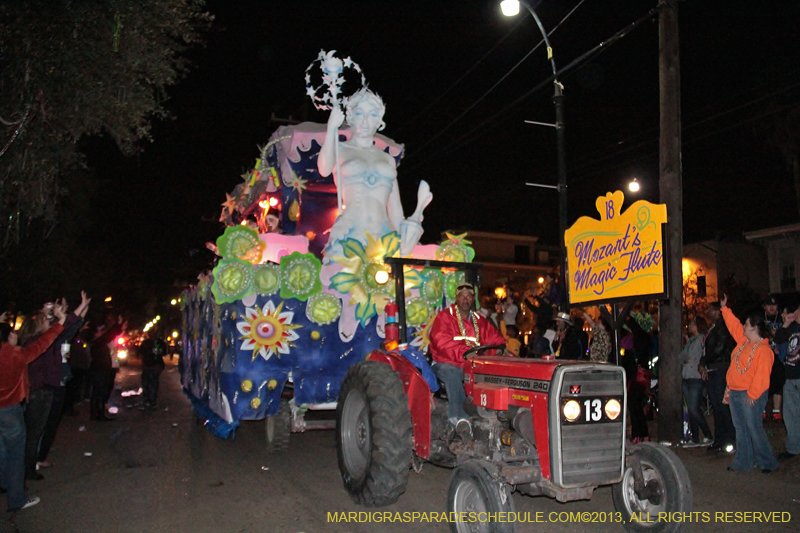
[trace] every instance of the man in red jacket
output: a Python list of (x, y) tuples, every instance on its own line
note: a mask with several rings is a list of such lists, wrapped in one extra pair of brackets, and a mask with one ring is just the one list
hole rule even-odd
[(462, 284), (457, 289), (455, 304), (442, 310), (436, 317), (429, 333), (431, 354), (434, 362), (433, 370), (437, 377), (444, 382), (448, 398), (448, 420), (462, 436), (471, 433), (471, 426), (463, 406), (466, 396), (463, 386), (464, 369), (467, 362), (464, 358), (464, 352), (473, 347), (483, 345), (505, 345), (505, 339), (488, 321), (474, 310), (475, 290), (471, 284)]
[(63, 324), (67, 317), (59, 305), (53, 311), (59, 322), (52, 326), (33, 343), (24, 348), (17, 346), (17, 335), (7, 323), (0, 324), (0, 445), (5, 453), (5, 463), (0, 474), (0, 483), (7, 491), (7, 510), (14, 511), (23, 509), (36, 505), (41, 500), (37, 497), (28, 498), (25, 493), (24, 486), (25, 468), (24, 463), (26, 434), (23, 407), (23, 403), (29, 396), (28, 364), (40, 356), (53, 342), (63, 330)]

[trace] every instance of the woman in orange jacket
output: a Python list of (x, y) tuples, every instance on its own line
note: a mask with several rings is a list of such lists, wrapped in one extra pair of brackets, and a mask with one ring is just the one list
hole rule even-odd
[(736, 455), (728, 470), (735, 471), (750, 471), (755, 463), (764, 474), (773, 472), (778, 465), (763, 427), (762, 414), (766, 405), (770, 376), (774, 355), (768, 341), (769, 331), (763, 316), (757, 313), (749, 316), (743, 326), (727, 306), (727, 294), (720, 301), (723, 318), (727, 327), (737, 344), (731, 355), (731, 363), (727, 373), (727, 382), (729, 390), (729, 402), (734, 425), (736, 429)]

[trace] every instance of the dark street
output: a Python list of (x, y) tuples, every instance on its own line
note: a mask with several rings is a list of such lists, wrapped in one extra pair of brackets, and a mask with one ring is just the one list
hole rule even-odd
[[(162, 377), (158, 411), (142, 411), (137, 408), (138, 396), (121, 397), (121, 392), (139, 388), (139, 367), (123, 366), (112, 401), (120, 409), (115, 422), (89, 422), (88, 404), (79, 404), (76, 417), (64, 417), (50, 458), (56, 466), (41, 471), (46, 479), (29, 483), (29, 493), (41, 496), (42, 502), (34, 508), (5, 516), (0, 531), (25, 533), (64, 532), (307, 532), (448, 532), (447, 523), (425, 522), (445, 511), (450, 470), (425, 464), (420, 475), (411, 473), (407, 490), (396, 504), (378, 510), (356, 506), (346, 494), (339, 479), (333, 431), (293, 434), (289, 451), (270, 456), (265, 450), (263, 421), (243, 422), (232, 441), (221, 441), (196, 423), (188, 401), (180, 391), (176, 361), (171, 361)], [(800, 481), (797, 464), (785, 463), (773, 475), (731, 473), (724, 470), (730, 459), (709, 455), (702, 449), (677, 450), (690, 473), (694, 489), (694, 516), (701, 521), (689, 530), (707, 532), (739, 531), (748, 532), (797, 531), (800, 518)], [(550, 499), (513, 495), (517, 512), (540, 524), (518, 526), (518, 531), (556, 532), (623, 531), (621, 525), (608, 523), (614, 510), (609, 487), (598, 489), (591, 501), (562, 504)], [(375, 523), (329, 523), (328, 513), (390, 511), (394, 517), (408, 516), (414, 522)], [(780, 524), (755, 523), (756, 515), (735, 516), (735, 512), (790, 513), (791, 522)], [(593, 512), (590, 517), (607, 523), (570, 523), (566, 513)], [(782, 439), (782, 424), (767, 422), (767, 431)], [(740, 521), (726, 524), (716, 513), (728, 512), (727, 519)]]

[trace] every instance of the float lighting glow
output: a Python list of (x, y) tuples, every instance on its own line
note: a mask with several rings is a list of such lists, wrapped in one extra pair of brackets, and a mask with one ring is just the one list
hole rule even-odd
[(389, 273), (384, 270), (379, 270), (375, 272), (374, 277), (375, 281), (380, 285), (383, 285), (388, 282), (389, 278)]
[(170, 303), (172, 304), (170, 305), (175, 305), (177, 304), (177, 300), (176, 299), (172, 299)]

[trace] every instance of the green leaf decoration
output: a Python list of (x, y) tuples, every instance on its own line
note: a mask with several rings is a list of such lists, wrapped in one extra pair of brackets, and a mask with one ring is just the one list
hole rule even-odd
[(422, 274), (425, 278), (420, 294), (424, 298), (434, 306), (440, 305), (444, 294), (444, 278), (440, 270), (436, 269), (425, 269)]
[(366, 302), (359, 302), (356, 307), (355, 314), (355, 318), (358, 319), (362, 326), (365, 327), (369, 319), (377, 314), (377, 309), (376, 305), (372, 300), (371, 295), (369, 295)]
[(366, 254), (365, 248), (361, 242), (355, 239), (351, 238), (347, 238), (341, 242), (344, 254), (346, 258), (358, 257), (365, 258)]
[(409, 326), (417, 327), (425, 323), (431, 311), (431, 307), (429, 303), (425, 298), (418, 297), (409, 299), (406, 303), (406, 320)]
[(242, 298), (252, 293), (253, 271), (253, 267), (249, 262), (234, 258), (220, 260), (218, 264), (213, 270), (213, 275), (214, 281), (212, 285), (212, 292), (217, 304), (233, 302)]
[(314, 323), (321, 326), (327, 325), (335, 321), (341, 315), (342, 307), (342, 301), (337, 297), (328, 293), (319, 293), (309, 298), (306, 308), (306, 315), (309, 320)]
[(457, 271), (455, 272), (448, 272), (445, 276), (445, 293), (448, 306), (455, 301), (457, 287), (465, 282), (465, 273), (462, 271)]
[(342, 293), (347, 293), (356, 285), (360, 282), (360, 278), (358, 275), (347, 272), (340, 272), (331, 277), (331, 283), (329, 287)]
[(381, 237), (381, 244), (384, 250), (384, 258), (388, 257), (392, 257), (400, 250), (401, 239), (398, 233), (392, 232)]
[(421, 289), (425, 281), (421, 271), (412, 267), (406, 266), (404, 269), (404, 281), (406, 290)]
[(279, 265), (271, 263), (260, 264), (255, 266), (253, 277), (253, 283), (256, 293), (263, 296), (270, 296), (276, 293), (280, 289), (281, 283), (281, 271)]
[(266, 244), (260, 240), (258, 233), (254, 230), (245, 226), (237, 225), (226, 228), (225, 232), (217, 239), (216, 244), (221, 255), (225, 258), (236, 258), (247, 261), (251, 263), (258, 263), (261, 259), (263, 252), (266, 248)]
[(305, 302), (309, 297), (322, 291), (322, 285), (320, 279), (321, 262), (312, 253), (302, 254), (295, 252), (281, 258), (280, 266), (281, 274), (281, 280), (280, 297), (284, 299), (295, 298)]

